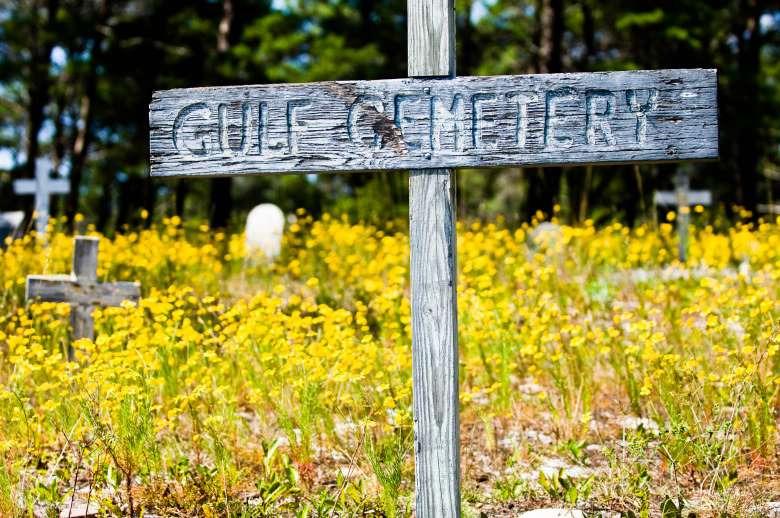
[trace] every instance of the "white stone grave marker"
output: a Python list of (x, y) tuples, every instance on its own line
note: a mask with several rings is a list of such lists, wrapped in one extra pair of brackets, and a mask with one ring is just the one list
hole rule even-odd
[(275, 260), (280, 254), (285, 221), (283, 211), (274, 204), (265, 203), (252, 208), (247, 217), (245, 233), (247, 255), (251, 257), (259, 252), (268, 260)]

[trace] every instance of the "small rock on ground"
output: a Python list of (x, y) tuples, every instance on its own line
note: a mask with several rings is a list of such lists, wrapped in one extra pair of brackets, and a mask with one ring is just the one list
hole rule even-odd
[(60, 513), (60, 518), (92, 518), (98, 516), (99, 508), (96, 503), (91, 503), (88, 505), (85, 503), (75, 502), (71, 505), (67, 503), (65, 507)]
[(659, 425), (651, 419), (634, 416), (622, 416), (617, 420), (617, 424), (623, 429), (635, 430), (641, 427), (647, 431), (653, 433), (659, 433)]
[(541, 509), (525, 512), (519, 515), (519, 518), (585, 518), (585, 515), (582, 511), (569, 509), (550, 508), (548, 509)]
[(591, 469), (579, 466), (573, 466), (568, 464), (562, 460), (557, 458), (545, 458), (534, 475), (534, 479), (538, 478), (539, 471), (549, 478), (549, 477), (553, 477), (560, 472), (566, 477), (579, 478), (584, 478), (593, 474), (593, 470)]

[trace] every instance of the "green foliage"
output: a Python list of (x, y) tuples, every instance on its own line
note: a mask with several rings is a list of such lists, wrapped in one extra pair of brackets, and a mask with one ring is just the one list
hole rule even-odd
[[(312, 442), (318, 431), (329, 422), (330, 418), (324, 410), (319, 399), (320, 387), (311, 383), (305, 385), (295, 396), (294, 402), (279, 406), (279, 424), (287, 436), (294, 457), (298, 462), (305, 463), (310, 462), (313, 456)], [(295, 408), (295, 414), (290, 414), (285, 408)]]
[(547, 475), (543, 472), (539, 473), (538, 483), (551, 499), (562, 500), (568, 505), (574, 507), (588, 500), (593, 487), (594, 477), (590, 476), (582, 480), (576, 479), (565, 474), (563, 468), (551, 475)]
[(343, 475), (339, 474), (336, 481), (339, 491), (335, 494), (330, 491), (322, 490), (305, 502), (303, 502), (294, 510), (296, 518), (336, 516), (356, 516), (375, 512), (370, 502), (366, 496), (366, 491), (361, 481), (346, 481)]
[(630, 12), (623, 15), (618, 18), (615, 25), (616, 29), (621, 30), (625, 30), (632, 27), (643, 27), (649, 25), (658, 24), (662, 22), (664, 18), (664, 10), (657, 8), (651, 11), (641, 12)]
[(409, 453), (409, 444), (411, 440), (411, 433), (399, 430), (392, 434), (375, 439), (368, 437), (365, 448), (365, 454), (381, 488), (381, 495), (382, 507), (387, 518), (393, 518), (399, 515), (398, 501), (403, 477), (403, 469), (405, 461)]
[(683, 510), (685, 506), (684, 502), (681, 498), (676, 500), (676, 501), (668, 496), (667, 496), (662, 500), (661, 507), (661, 514), (662, 518), (683, 518)]
[(380, 173), (370, 178), (362, 185), (352, 187), (355, 196), (344, 196), (336, 197), (332, 203), (331, 210), (336, 214), (344, 214), (354, 221), (361, 221), (383, 227), (389, 222), (404, 219), (407, 215), (403, 202), (408, 197), (407, 176), (399, 172), (392, 172), (388, 173)]
[(503, 502), (507, 503), (522, 500), (532, 495), (533, 491), (528, 481), (519, 477), (512, 475), (508, 475), (498, 479), (494, 484), (493, 497), (499, 502)]
[(58, 484), (56, 480), (47, 481), (42, 479), (38, 479), (35, 484), (32, 490), (32, 495), (35, 499), (46, 511), (50, 515), (56, 516), (61, 499), (59, 492)]
[(299, 474), (290, 460), (287, 456), (279, 452), (279, 441), (263, 442), (263, 477), (256, 482), (257, 495), (256, 500), (256, 509), (264, 515), (271, 516), (275, 509), (279, 508), (284, 501), (289, 500), (297, 501), (299, 497)]
[(107, 478), (116, 488), (124, 486), (124, 493), (130, 514), (133, 515), (136, 509), (133, 488), (135, 477), (146, 477), (158, 468), (160, 458), (152, 419), (151, 402), (148, 394), (140, 394), (135, 397), (127, 396), (120, 401), (118, 416), (107, 416), (101, 405), (100, 396), (88, 397), (83, 403), (83, 415), (95, 431), (97, 442), (110, 460), (112, 469), (108, 471)]
[(212, 516), (226, 516), (273, 517), (285, 512), (297, 512), (307, 505), (302, 499), (299, 474), (289, 457), (281, 451), (279, 441), (263, 441), (260, 456), (260, 468), (255, 475), (254, 488), (249, 499), (231, 492), (226, 493), (222, 474), (218, 467), (209, 467), (185, 456), (180, 457), (170, 464), (168, 481), (162, 488), (154, 484), (144, 489), (144, 506), (162, 515), (180, 515), (185, 516), (199, 515), (203, 512)]
[(585, 466), (589, 464), (589, 461), (586, 450), (587, 443), (583, 440), (568, 439), (560, 448), (562, 452), (568, 456), (574, 463)]
[(655, 450), (651, 447), (652, 436), (641, 427), (637, 430), (628, 432), (625, 437), (627, 446), (624, 456), (618, 456), (614, 449), (607, 449), (605, 453), (611, 472), (610, 482), (619, 486), (620, 492), (626, 497), (631, 507), (630, 511), (631, 515), (645, 518), (649, 516), (652, 480), (651, 469)]
[[(404, 2), (397, 0), (282, 2), (239, 0), (180, 2), (78, 2), (64, 0), (48, 2), (13, 2), (0, 8), (0, 88), (0, 149), (12, 162), (0, 176), (9, 179), (25, 169), (28, 123), (39, 118), (39, 155), (82, 175), (78, 209), (103, 231), (144, 223), (134, 216), (142, 206), (158, 216), (175, 212), (190, 219), (209, 217), (211, 184), (204, 182), (161, 182), (147, 178), (147, 118), (149, 97), (154, 89), (207, 85), (398, 77), (406, 75)], [(780, 101), (778, 54), (778, 7), (772, 3), (690, 0), (662, 4), (624, 0), (566, 2), (556, 11), (555, 2), (458, 0), (456, 13), (458, 74), (536, 73), (554, 62), (563, 71), (650, 68), (718, 67), (721, 79), (721, 113), (724, 147), (721, 163), (693, 165), (694, 182), (712, 190), (728, 211), (732, 201), (750, 205), (777, 198), (777, 187), (759, 177), (762, 170), (776, 170), (780, 161), (780, 135), (774, 129)], [(465, 172), (461, 178), (461, 207), (470, 214), (488, 217), (501, 212), (511, 219), (528, 220), (538, 207), (548, 210), (558, 201), (561, 217), (574, 222), (591, 216), (597, 219), (652, 220), (652, 190), (669, 187), (673, 167), (644, 166), (617, 174), (613, 168), (575, 169), (545, 173), (552, 183), (539, 192), (536, 172), (518, 170)], [(273, 201), (289, 211), (302, 206), (315, 215), (331, 209), (368, 221), (405, 212), (404, 188), (389, 190), (364, 174), (341, 177), (250, 177), (232, 183), (234, 225), (240, 225), (247, 210), (260, 201)], [(24, 203), (12, 193), (8, 180), (0, 183), (0, 204), (11, 209)], [(81, 168), (77, 142), (87, 142), (86, 163)], [(547, 55), (548, 49), (561, 49), (558, 56)], [(78, 136), (84, 127), (86, 141)]]
[(4, 462), (0, 462), (0, 515), (5, 516), (11, 516), (16, 508), (14, 501), (13, 488), (13, 484), (11, 476)]

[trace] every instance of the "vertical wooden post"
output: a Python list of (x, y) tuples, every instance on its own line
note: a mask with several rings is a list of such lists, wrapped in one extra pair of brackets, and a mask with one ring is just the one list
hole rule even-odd
[[(72, 304), (70, 317), (72, 329), (72, 336), (74, 340), (82, 338), (94, 339), (94, 323), (92, 315), (93, 308), (90, 306), (79, 304)], [(69, 350), (69, 357), (72, 357), (72, 351)]]
[(99, 239), (95, 237), (81, 236), (74, 237), (73, 274), (81, 284), (94, 283), (97, 281), (97, 262)]
[[(78, 236), (74, 240), (73, 273), (77, 283), (83, 285), (97, 283), (97, 262), (99, 239), (94, 237)], [(71, 304), (71, 322), (73, 339), (85, 338), (94, 339), (94, 324), (92, 314), (93, 306), (80, 304)], [(72, 360), (73, 354), (72, 349), (69, 349), (68, 355)]]
[(454, 77), (456, 72), (455, 61), (455, 13), (453, 0), (407, 0), (408, 61), (408, 76), (413, 77)]
[[(416, 514), (417, 518), (460, 517), (460, 457), (457, 312), (456, 222), (455, 173), (447, 168), (410, 171), (409, 196), (412, 330)], [(408, 73), (410, 77), (455, 76), (455, 33), (453, 0), (408, 0)]]
[(676, 174), (674, 179), (677, 204), (677, 229), (679, 241), (679, 259), (683, 263), (687, 261), (688, 249), (688, 237), (690, 217), (690, 205), (689, 200), (690, 180), (688, 172), (685, 168), (681, 168)]

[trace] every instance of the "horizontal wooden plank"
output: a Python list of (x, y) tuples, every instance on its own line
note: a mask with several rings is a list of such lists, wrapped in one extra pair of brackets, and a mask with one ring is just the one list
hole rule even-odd
[(429, 79), (412, 79), (221, 87), (168, 90), (155, 93), (150, 106), (150, 139), (151, 171), (153, 176), (224, 175), (293, 172), (324, 172), (459, 167), (534, 166), (712, 159), (718, 158), (717, 71), (696, 69)]
[(80, 283), (71, 275), (32, 275), (27, 277), (26, 290), (27, 301), (36, 299), (49, 302), (65, 302), (73, 304), (107, 306), (119, 306), (124, 300), (137, 301), (140, 297), (140, 285), (134, 282), (90, 283)]
[[(689, 205), (699, 205), (708, 206), (712, 204), (712, 193), (708, 190), (692, 190), (687, 193), (687, 197)], [(654, 204), (656, 205), (669, 206), (678, 204), (677, 195), (676, 191), (656, 191), (654, 194)]]

